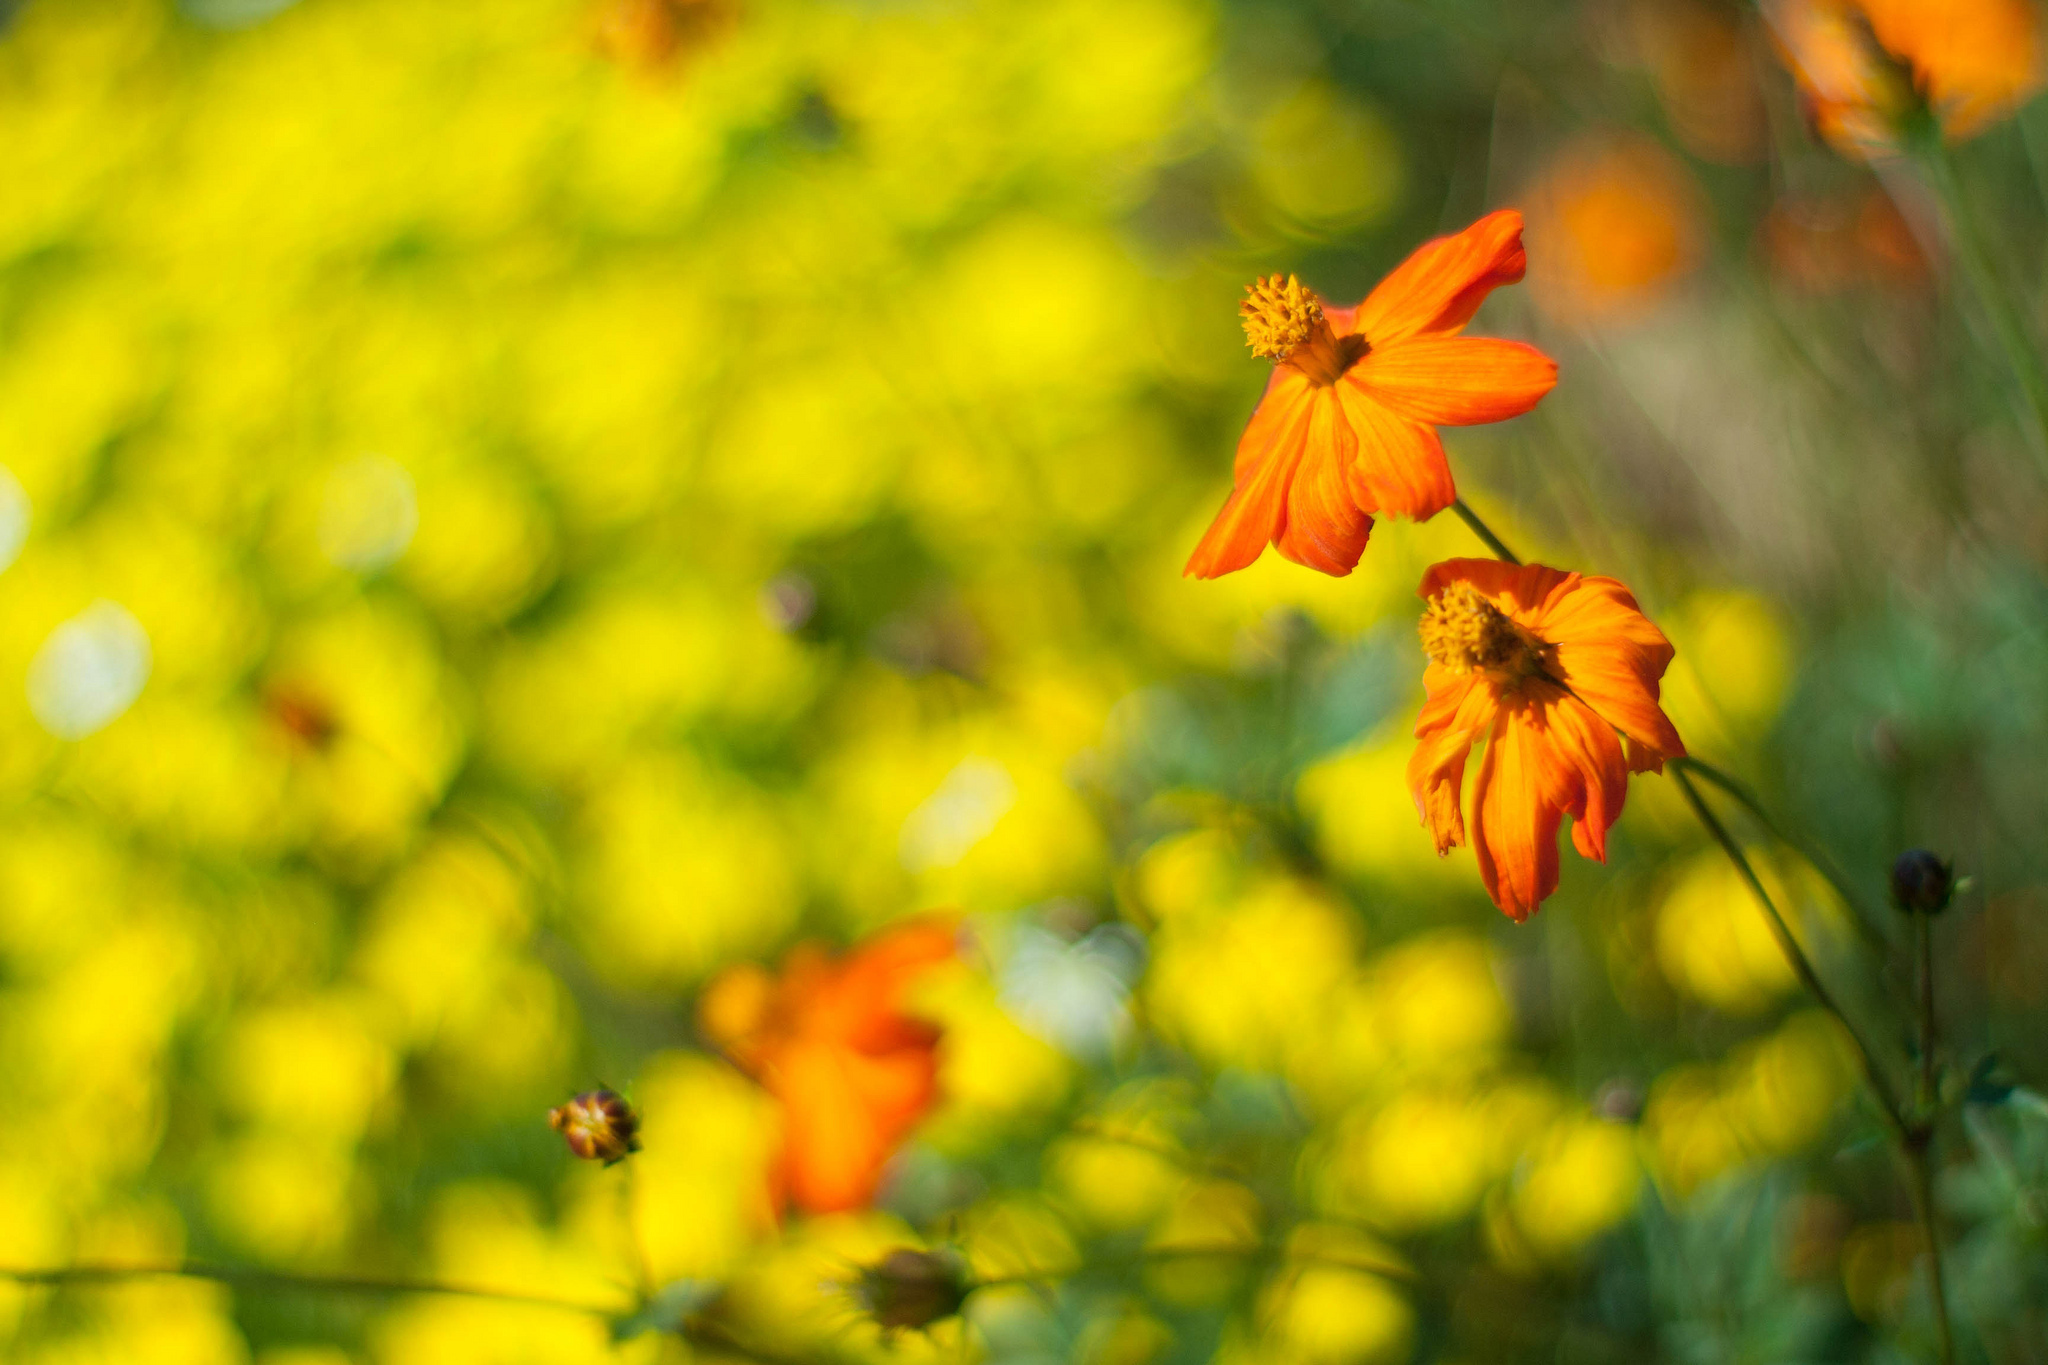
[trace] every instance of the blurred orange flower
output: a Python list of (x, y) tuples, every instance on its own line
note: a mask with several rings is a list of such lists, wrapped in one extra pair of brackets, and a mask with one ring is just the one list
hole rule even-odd
[(1474, 743), (1486, 739), (1472, 798), (1471, 841), (1483, 882), (1494, 903), (1519, 922), (1535, 912), (1558, 883), (1557, 831), (1564, 814), (1573, 817), (1572, 843), (1583, 856), (1604, 861), (1606, 833), (1623, 808), (1629, 773), (1660, 769), (1664, 760), (1684, 756), (1684, 746), (1659, 704), (1659, 681), (1675, 652), (1622, 584), (1612, 579), (1481, 559), (1456, 559), (1431, 566), (1422, 581), (1426, 701), (1414, 733), (1420, 742), (1408, 765), (1408, 783), (1441, 855), (1468, 840), (1461, 808), (1464, 768)]
[(871, 1203), (887, 1159), (937, 1099), (939, 1028), (905, 1012), (905, 996), (930, 970), (957, 957), (957, 925), (949, 919), (931, 917), (892, 928), (836, 961), (813, 943), (792, 950), (778, 979), (751, 963), (726, 970), (704, 993), (698, 1010), (705, 1034), (781, 1103), (783, 1119), (782, 1148), (773, 1177), (773, 1199), (816, 1214), (860, 1208)]
[(730, 26), (735, 17), (733, 0), (601, 0), (595, 15), (596, 43), (602, 52), (614, 60), (656, 76), (672, 71), (684, 58), (712, 42)]
[(1655, 303), (1669, 284), (1692, 268), (1698, 259), (1702, 210), (1699, 193), (1689, 173), (1673, 156), (1649, 140), (1600, 138), (1577, 141), (1555, 157), (1530, 196), (1529, 238), (1538, 250), (1529, 281), (1534, 300), (1554, 319), (1578, 323), (1626, 319)]
[(1911, 227), (1888, 192), (1872, 186), (1859, 196), (1786, 195), (1775, 202), (1759, 228), (1759, 246), (1776, 279), (1805, 293), (1829, 293), (1865, 283), (1904, 287), (1926, 283), (1930, 269)]
[(1765, 109), (1747, 36), (1731, 10), (1697, 0), (1632, 0), (1621, 13), (1621, 57), (1649, 71), (1672, 131), (1686, 149), (1707, 160), (1737, 165), (1759, 159), (1764, 151), (1766, 128)]
[(1797, 80), (1810, 118), (1823, 137), (1845, 154), (1864, 157), (1896, 148), (1906, 119), (1924, 102), (1950, 140), (1968, 138), (2019, 107), (2041, 83), (2040, 20), (2030, 0), (1775, 0), (1765, 8), (1782, 58)]
[(1454, 484), (1435, 426), (1500, 421), (1530, 410), (1555, 384), (1556, 364), (1527, 344), (1458, 335), (1493, 288), (1521, 280), (1525, 264), (1520, 213), (1504, 209), (1418, 249), (1355, 308), (1332, 308), (1292, 277), (1275, 275), (1252, 285), (1240, 310), (1253, 353), (1277, 361), (1269, 383), (1237, 448), (1233, 491), (1187, 563), (1185, 573), (1209, 579), (1251, 565), (1269, 543), (1296, 562), (1338, 577), (1350, 573), (1366, 545), (1375, 511), (1427, 519), (1456, 499)]

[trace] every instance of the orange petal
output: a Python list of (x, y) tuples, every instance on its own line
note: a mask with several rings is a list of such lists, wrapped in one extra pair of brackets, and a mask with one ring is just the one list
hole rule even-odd
[(1370, 509), (1423, 521), (1447, 507), (1457, 498), (1452, 476), (1440, 441), (1431, 427), (1394, 414), (1347, 376), (1333, 387), (1357, 443), (1352, 475), (1361, 502)]
[(1493, 288), (1521, 280), (1526, 266), (1521, 239), (1523, 219), (1516, 210), (1501, 210), (1486, 216), (1459, 233), (1427, 242), (1380, 282), (1351, 319), (1351, 330), (1364, 334), (1374, 347), (1424, 334), (1452, 334), (1464, 327)]
[(1581, 855), (1599, 861), (1605, 861), (1605, 835), (1621, 811), (1626, 797), (1628, 771), (1620, 741), (1612, 727), (1579, 700), (1565, 696), (1546, 709), (1545, 726), (1555, 753), (1576, 770), (1571, 801), (1564, 808), (1574, 821), (1571, 840)]
[(1313, 385), (1296, 367), (1277, 365), (1266, 391), (1238, 445), (1232, 493), (1188, 560), (1183, 573), (1202, 578), (1214, 578), (1250, 565), (1285, 530), (1287, 492), (1306, 445)]
[(862, 1208), (872, 1202), (884, 1168), (895, 1147), (935, 1095), (936, 1063), (932, 1050), (914, 1050), (877, 1059), (839, 1048), (813, 1046), (789, 1049), (777, 1070), (772, 1088), (782, 1102), (784, 1124), (781, 1183), (792, 1203), (814, 1214)]
[(1496, 719), (1474, 783), (1472, 843), (1483, 884), (1498, 907), (1519, 922), (1527, 919), (1556, 888), (1560, 869), (1556, 841), (1569, 784), (1545, 740), (1539, 720), (1530, 713), (1537, 708), (1528, 698), (1518, 698), (1515, 705), (1504, 705)]
[(1288, 494), (1285, 528), (1275, 544), (1280, 553), (1299, 564), (1338, 577), (1350, 574), (1367, 544), (1373, 521), (1353, 495), (1349, 475), (1359, 445), (1332, 389), (1319, 389), (1311, 401), (1312, 415), (1303, 456), (1296, 468)]
[(1464, 770), (1475, 738), (1495, 717), (1496, 705), (1492, 692), (1475, 677), (1458, 675), (1433, 662), (1425, 671), (1426, 701), (1414, 731), (1419, 743), (1407, 766), (1407, 781), (1424, 825), (1431, 830), (1440, 856), (1465, 841), (1465, 829), (1460, 808)]
[(1429, 424), (1470, 425), (1504, 420), (1530, 410), (1556, 384), (1556, 362), (1526, 344), (1496, 339), (1428, 336), (1373, 348), (1346, 376), (1399, 415)]
[(1538, 564), (1516, 565), (1492, 558), (1455, 558), (1432, 565), (1426, 570), (1417, 592), (1426, 601), (1453, 583), (1464, 582), (1495, 601), (1505, 612), (1533, 628), (1544, 621), (1545, 605), (1571, 585), (1579, 576)]
[(1579, 578), (1568, 591), (1557, 594), (1530, 626), (1557, 646), (1554, 663), (1560, 680), (1630, 741), (1628, 757), (1631, 771), (1658, 770), (1664, 760), (1685, 755), (1685, 746), (1659, 704), (1661, 678), (1675, 654), (1666, 637), (1643, 615), (1628, 588), (1608, 577)]

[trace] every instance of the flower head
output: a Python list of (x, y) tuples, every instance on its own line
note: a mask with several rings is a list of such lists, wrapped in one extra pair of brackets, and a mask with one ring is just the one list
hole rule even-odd
[(1805, 108), (1818, 131), (1841, 152), (1860, 158), (1896, 149), (1911, 118), (1924, 106), (1951, 140), (1969, 138), (2019, 107), (2041, 83), (2040, 21), (2029, 0), (1777, 0), (1765, 7), (1782, 59), (1797, 81)]
[(1890, 876), (1891, 890), (1894, 902), (1900, 909), (1910, 913), (1938, 914), (1948, 906), (1955, 890), (1953, 864), (1924, 849), (1912, 849), (1896, 858)]
[(947, 919), (921, 919), (888, 930), (836, 961), (809, 943), (791, 951), (779, 978), (751, 964), (730, 969), (711, 984), (699, 1004), (700, 1021), (707, 1035), (780, 1103), (783, 1119), (782, 1149), (776, 1164), (773, 1194), (813, 1213), (845, 1211), (871, 1203), (890, 1155), (937, 1099), (939, 1028), (906, 1012), (906, 996), (929, 971), (957, 956), (957, 928)]
[(1415, 732), (1419, 743), (1408, 767), (1409, 786), (1441, 854), (1469, 840), (1462, 807), (1464, 769), (1474, 744), (1486, 743), (1472, 793), (1470, 839), (1486, 889), (1497, 905), (1516, 920), (1526, 919), (1558, 885), (1556, 838), (1563, 815), (1573, 817), (1572, 843), (1582, 855), (1604, 861), (1606, 833), (1623, 808), (1629, 773), (1653, 770), (1686, 751), (1658, 703), (1660, 679), (1674, 650), (1619, 582), (1533, 565), (1517, 566), (1491, 560), (1460, 559), (1434, 565), (1422, 580), (1426, 701)]
[(885, 1333), (908, 1329), (925, 1329), (959, 1312), (973, 1286), (965, 1266), (956, 1255), (901, 1247), (890, 1250), (875, 1264), (860, 1267), (852, 1287), (855, 1298)]
[(1522, 216), (1505, 209), (1418, 249), (1355, 308), (1332, 307), (1291, 276), (1273, 275), (1250, 285), (1240, 311), (1253, 354), (1276, 362), (1265, 392), (1237, 448), (1233, 491), (1188, 561), (1186, 573), (1208, 579), (1252, 564), (1270, 543), (1293, 561), (1339, 577), (1352, 571), (1366, 544), (1375, 512), (1428, 519), (1457, 496), (1435, 426), (1494, 422), (1527, 411), (1555, 384), (1556, 364), (1526, 344), (1458, 335), (1493, 288), (1523, 277)]
[(602, 1161), (608, 1166), (641, 1149), (637, 1135), (638, 1117), (623, 1097), (607, 1088), (578, 1095), (549, 1112), (549, 1126), (562, 1134), (572, 1153), (581, 1159)]

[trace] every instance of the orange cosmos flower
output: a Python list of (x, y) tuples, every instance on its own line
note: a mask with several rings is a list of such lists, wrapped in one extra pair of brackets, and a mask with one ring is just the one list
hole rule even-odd
[(1655, 769), (1686, 750), (1658, 703), (1659, 680), (1675, 653), (1624, 586), (1613, 579), (1480, 559), (1456, 559), (1432, 566), (1422, 579), (1426, 701), (1415, 731), (1419, 744), (1408, 765), (1408, 783), (1441, 855), (1468, 840), (1460, 805), (1465, 764), (1475, 742), (1486, 741), (1473, 791), (1470, 839), (1485, 887), (1496, 904), (1518, 922), (1533, 914), (1558, 883), (1557, 833), (1562, 815), (1573, 817), (1572, 843), (1583, 856), (1604, 861), (1606, 833), (1623, 808), (1629, 773)]
[(1493, 288), (1521, 280), (1525, 267), (1520, 213), (1504, 209), (1417, 250), (1354, 308), (1331, 307), (1292, 277), (1275, 275), (1252, 285), (1240, 310), (1253, 353), (1276, 360), (1273, 376), (1237, 448), (1233, 491), (1188, 561), (1185, 573), (1209, 579), (1249, 566), (1271, 542), (1286, 558), (1337, 577), (1350, 573), (1367, 543), (1374, 512), (1426, 519), (1454, 502), (1456, 489), (1435, 426), (1487, 423), (1525, 413), (1555, 385), (1556, 363), (1526, 344), (1458, 335)]
[(835, 962), (813, 943), (792, 950), (778, 980), (751, 963), (730, 969), (711, 984), (699, 1004), (704, 1031), (780, 1103), (783, 1115), (782, 1149), (772, 1178), (774, 1199), (814, 1213), (845, 1211), (870, 1204), (889, 1156), (937, 1099), (939, 1028), (905, 1012), (904, 997), (927, 972), (957, 956), (957, 927), (947, 919), (925, 919), (892, 928)]
[(2041, 83), (2040, 23), (2030, 0), (1777, 0), (1765, 8), (1782, 58), (1795, 77), (1808, 113), (1819, 132), (1841, 152), (1861, 158), (1895, 149), (1906, 121), (1921, 103), (1937, 118), (1949, 140), (1967, 139), (2019, 107)]

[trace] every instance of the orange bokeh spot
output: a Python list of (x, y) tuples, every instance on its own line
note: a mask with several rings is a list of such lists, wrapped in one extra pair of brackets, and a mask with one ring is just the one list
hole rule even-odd
[(1573, 143), (1555, 158), (1529, 196), (1530, 287), (1537, 304), (1551, 318), (1574, 323), (1622, 321), (1638, 316), (1660, 300), (1669, 286), (1696, 266), (1700, 253), (1702, 208), (1698, 189), (1686, 168), (1656, 144), (1639, 138), (1595, 138)]
[(712, 983), (699, 1001), (699, 1022), (707, 1036), (778, 1101), (782, 1110), (782, 1145), (772, 1177), (774, 1199), (812, 1213), (843, 1212), (871, 1204), (888, 1159), (937, 1099), (939, 1028), (907, 1012), (906, 997), (931, 970), (958, 957), (958, 929), (950, 918), (917, 919), (884, 932), (836, 960), (815, 944), (800, 945), (788, 955), (779, 978), (750, 963), (730, 968)]

